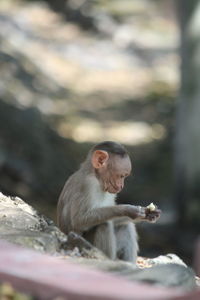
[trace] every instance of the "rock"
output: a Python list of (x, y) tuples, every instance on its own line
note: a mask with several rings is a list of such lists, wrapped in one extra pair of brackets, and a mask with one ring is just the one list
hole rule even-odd
[(131, 263), (122, 261), (113, 261), (109, 259), (100, 251), (79, 235), (72, 232), (66, 235), (57, 228), (51, 220), (40, 214), (32, 207), (17, 197), (8, 197), (0, 193), (0, 238), (8, 241), (12, 243), (31, 248), (38, 251), (58, 256), (63, 259), (67, 259), (77, 263), (86, 265), (93, 268), (112, 273), (119, 276), (123, 276), (130, 280), (141, 281), (164, 286), (169, 286), (180, 287), (185, 290), (190, 290), (196, 286), (194, 272), (189, 268), (176, 255), (172, 254), (148, 260), (152, 267), (141, 269)]
[(18, 197), (13, 198), (7, 197), (0, 192), (0, 238), (4, 239), (10, 242), (42, 251), (50, 253), (55, 253), (59, 249), (62, 239), (58, 238), (55, 234), (57, 228), (52, 228), (50, 233), (44, 232), (50, 227), (47, 221), (44, 217), (39, 215), (33, 208)]
[(68, 237), (57, 228), (51, 220), (40, 214), (32, 207), (26, 203), (21, 199), (17, 197), (8, 197), (0, 193), (0, 238), (16, 244), (34, 249), (43, 252), (55, 255), (68, 256), (72, 257), (77, 256), (105, 259), (105, 255), (81, 237), (71, 232)]
[(149, 263), (153, 265), (168, 264), (177, 264), (187, 267), (186, 265), (177, 255), (173, 254), (169, 253), (171, 254), (164, 255), (166, 256), (162, 255), (152, 259), (149, 259)]
[(118, 276), (122, 276), (130, 280), (148, 283), (160, 286), (169, 287), (178, 287), (186, 291), (192, 290), (194, 288), (199, 284), (196, 282), (195, 275), (193, 270), (180, 264), (173, 263), (169, 264), (161, 264), (157, 265), (147, 268), (142, 269), (135, 267), (132, 263), (120, 261), (103, 260), (86, 259), (81, 257), (81, 258), (72, 259), (72, 261), (81, 264), (89, 266), (90, 268), (99, 269), (99, 270), (109, 272)]
[(0, 194), (0, 222), (1, 226), (0, 228), (0, 232), (5, 232), (6, 229), (9, 230), (12, 228), (18, 230), (40, 230), (42, 226), (44, 228), (48, 226), (47, 222), (43, 217), (39, 217), (36, 211), (29, 205), (24, 202), (24, 201), (17, 197), (7, 197), (1, 193)]

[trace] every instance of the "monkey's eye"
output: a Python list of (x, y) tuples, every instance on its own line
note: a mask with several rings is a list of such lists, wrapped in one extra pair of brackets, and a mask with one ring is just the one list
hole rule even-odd
[(133, 174), (129, 173), (131, 174), (128, 173), (124, 175), (123, 178), (127, 178), (129, 176)]

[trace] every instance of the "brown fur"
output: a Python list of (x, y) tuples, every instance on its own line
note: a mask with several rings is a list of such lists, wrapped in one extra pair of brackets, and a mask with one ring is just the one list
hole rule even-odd
[[(101, 157), (101, 146), (96, 145), (89, 153), (85, 161), (81, 166), (79, 170), (72, 175), (67, 181), (60, 195), (57, 208), (57, 215), (58, 225), (63, 232), (68, 233), (72, 231), (82, 235), (93, 244), (100, 249), (112, 259), (119, 258), (128, 261), (135, 262), (138, 250), (137, 235), (135, 225), (130, 220), (146, 219), (146, 214), (145, 209), (130, 205), (116, 205), (115, 200), (116, 195), (114, 192), (115, 185), (121, 186), (121, 181), (115, 179), (117, 171), (114, 162), (112, 170), (111, 162), (117, 161), (117, 156), (119, 156), (120, 163), (129, 159), (127, 152), (119, 144), (111, 142), (105, 142), (103, 147)], [(104, 190), (104, 186), (111, 190), (111, 192)], [(111, 187), (109, 185), (110, 180), (114, 181)], [(95, 161), (97, 168), (94, 167), (93, 160)], [(93, 158), (96, 152), (98, 157)], [(109, 148), (115, 152), (109, 151)], [(116, 151), (121, 152), (116, 154)], [(107, 180), (106, 184), (103, 183)], [(105, 144), (107, 148), (105, 149)]]

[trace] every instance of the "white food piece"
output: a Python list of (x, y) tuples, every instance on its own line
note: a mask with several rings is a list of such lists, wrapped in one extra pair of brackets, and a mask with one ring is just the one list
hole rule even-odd
[(151, 203), (146, 207), (151, 211), (155, 211), (156, 207), (153, 203)]

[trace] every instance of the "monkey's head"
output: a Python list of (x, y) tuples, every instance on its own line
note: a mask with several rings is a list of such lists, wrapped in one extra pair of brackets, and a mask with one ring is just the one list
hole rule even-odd
[(130, 175), (131, 171), (131, 161), (128, 154), (127, 150), (120, 144), (111, 141), (107, 141), (96, 145), (92, 150), (91, 162), (94, 169), (96, 175), (100, 182), (102, 189), (107, 192), (115, 194), (120, 192), (124, 186), (124, 181), (126, 177)]

